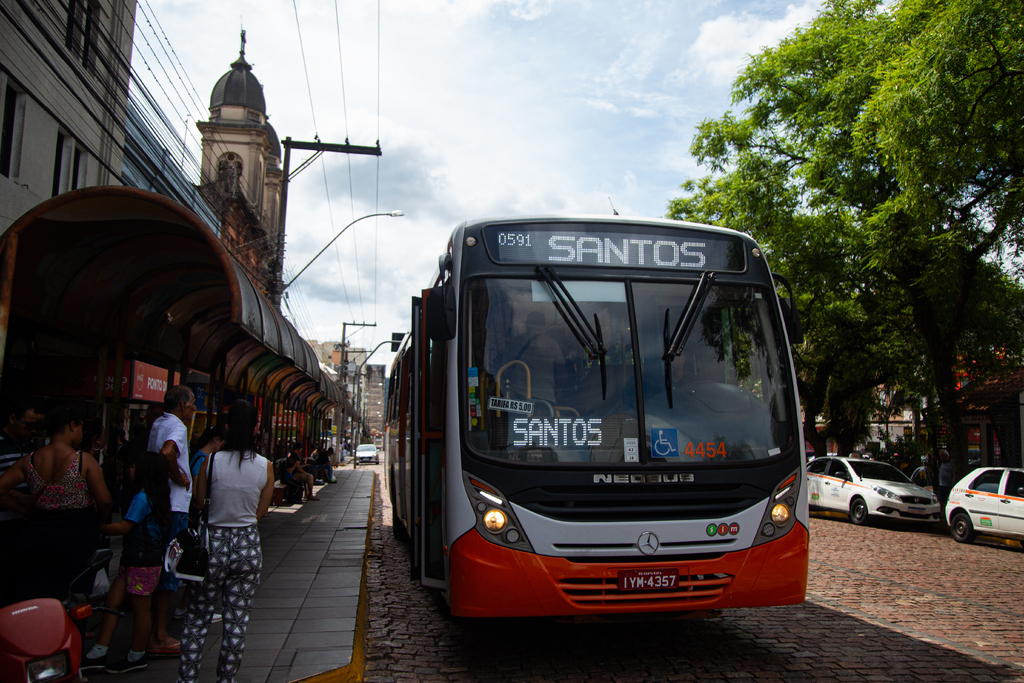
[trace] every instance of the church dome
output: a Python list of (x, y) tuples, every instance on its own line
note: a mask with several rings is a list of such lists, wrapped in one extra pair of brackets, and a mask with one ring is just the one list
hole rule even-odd
[(235, 62), (231, 64), (231, 70), (223, 75), (217, 82), (212, 91), (210, 101), (210, 108), (225, 106), (243, 106), (266, 115), (266, 106), (262, 87), (258, 80), (252, 73), (252, 66), (246, 62), (243, 50)]

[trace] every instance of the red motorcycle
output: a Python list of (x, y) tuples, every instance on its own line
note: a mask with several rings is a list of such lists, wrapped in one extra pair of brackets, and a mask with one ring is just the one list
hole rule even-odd
[[(0, 683), (54, 683), (80, 680), (79, 669), (82, 656), (82, 636), (87, 618), (95, 611), (106, 611), (101, 605), (104, 595), (90, 595), (70, 592), (63, 602), (49, 598), (23, 601), (0, 609)], [(83, 578), (108, 565), (113, 553), (108, 549), (101, 549), (94, 552), (89, 561), (89, 567), (71, 582), (72, 588)]]

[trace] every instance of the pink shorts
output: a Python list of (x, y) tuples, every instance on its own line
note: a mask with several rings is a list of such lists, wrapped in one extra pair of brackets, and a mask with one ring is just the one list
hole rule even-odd
[(117, 577), (125, 580), (127, 585), (128, 594), (144, 596), (151, 595), (157, 586), (161, 573), (161, 567), (130, 567), (120, 566)]

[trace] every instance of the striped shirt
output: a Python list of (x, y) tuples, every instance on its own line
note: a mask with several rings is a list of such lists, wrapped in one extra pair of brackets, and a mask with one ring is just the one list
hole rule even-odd
[[(24, 444), (15, 440), (4, 430), (0, 429), (0, 475), (7, 471), (15, 462), (25, 455), (34, 450), (34, 444), (31, 440)], [(0, 522), (24, 518), (20, 513), (0, 509)], [(15, 489), (28, 495), (27, 485), (23, 485)]]

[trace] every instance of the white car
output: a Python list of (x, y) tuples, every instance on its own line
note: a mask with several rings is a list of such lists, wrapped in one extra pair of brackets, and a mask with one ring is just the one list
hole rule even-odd
[(1024, 468), (991, 467), (974, 470), (953, 487), (946, 508), (946, 515), (953, 538), (960, 543), (972, 543), (977, 533), (1024, 541)]
[(871, 517), (892, 519), (902, 521), (933, 523), (940, 520), (940, 504), (933, 493), (915, 484), (897, 468), (882, 462), (840, 457), (815, 458), (808, 466), (808, 488), (810, 508), (845, 512), (854, 524), (865, 525)]
[(356, 464), (365, 463), (370, 463), (379, 464), (379, 452), (374, 444), (362, 444), (357, 447), (355, 455)]

